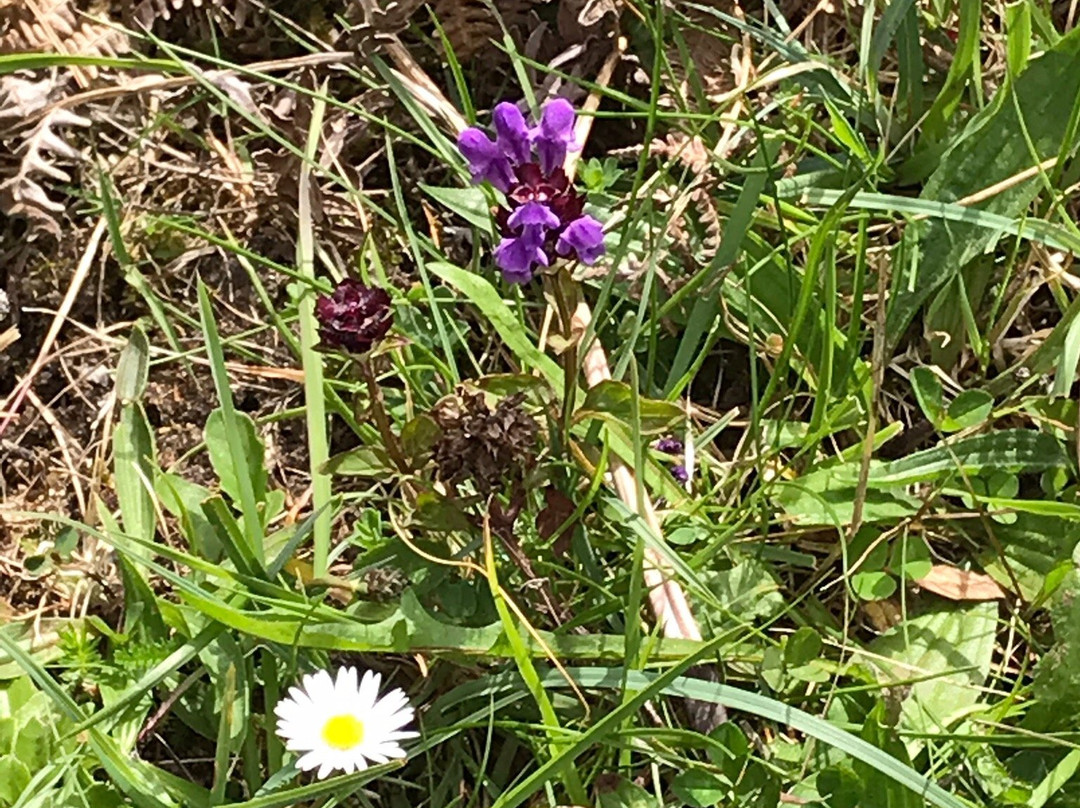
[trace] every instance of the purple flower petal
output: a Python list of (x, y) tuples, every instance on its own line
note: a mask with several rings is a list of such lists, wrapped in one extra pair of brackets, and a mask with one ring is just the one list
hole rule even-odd
[(496, 142), (503, 155), (516, 165), (521, 165), (530, 162), (531, 152), (529, 131), (523, 115), (516, 105), (508, 102), (502, 102), (496, 106), (493, 112), (493, 118), (497, 136)]
[(542, 249), (544, 238), (543, 228), (538, 226), (525, 226), (520, 236), (503, 238), (495, 251), (495, 261), (503, 273), (504, 279), (511, 283), (525, 284), (532, 279), (534, 265), (549, 266), (549, 259)]
[(470, 127), (461, 132), (458, 138), (459, 149), (468, 162), (473, 181), (478, 182), (486, 180), (504, 193), (508, 191), (514, 180), (513, 171), (509, 160), (489, 137), (478, 128)]
[(684, 450), (683, 442), (677, 438), (667, 437), (657, 441), (655, 445), (655, 449), (663, 453), (674, 455), (681, 455)]
[(548, 229), (557, 228), (560, 224), (560, 220), (547, 205), (536, 201), (529, 201), (519, 207), (511, 213), (507, 221), (508, 225), (512, 228), (523, 226), (536, 226)]
[(550, 174), (563, 165), (567, 151), (577, 150), (579, 146), (574, 140), (575, 109), (567, 100), (562, 98), (555, 98), (545, 104), (539, 125), (532, 130), (531, 137), (536, 150), (541, 168), (545, 174)]
[(599, 221), (588, 215), (584, 215), (571, 222), (560, 235), (556, 245), (556, 250), (559, 255), (567, 256), (573, 251), (584, 264), (591, 265), (605, 252), (602, 227)]
[(545, 137), (561, 139), (568, 143), (573, 137), (573, 130), (576, 114), (572, 104), (564, 98), (555, 98), (546, 103), (542, 112), (540, 130)]

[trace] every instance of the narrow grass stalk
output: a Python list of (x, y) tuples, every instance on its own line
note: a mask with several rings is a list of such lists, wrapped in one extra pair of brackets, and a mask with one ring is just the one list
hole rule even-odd
[(311, 201), (311, 168), (317, 154), (326, 105), (322, 98), (327, 90), (324, 83), (320, 96), (313, 99), (311, 119), (305, 151), (306, 160), (301, 164), (299, 183), (299, 224), (297, 244), (297, 261), (300, 273), (312, 283), (303, 293), (298, 304), (301, 357), (304, 373), (305, 413), (309, 450), (313, 509), (316, 514), (313, 535), (314, 554), (313, 563), (315, 578), (324, 578), (328, 571), (332, 512), (328, 505), (332, 494), (330, 477), (322, 471), (329, 454), (325, 406), (322, 356), (316, 351), (317, 325), (314, 315), (314, 283), (315, 279), (314, 248)]

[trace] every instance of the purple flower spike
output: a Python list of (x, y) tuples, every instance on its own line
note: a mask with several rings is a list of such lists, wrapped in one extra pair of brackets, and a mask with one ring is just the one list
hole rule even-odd
[(579, 148), (574, 139), (575, 110), (568, 100), (556, 97), (545, 105), (542, 114), (540, 124), (532, 130), (531, 137), (536, 150), (541, 168), (545, 174), (549, 174), (563, 165), (567, 151), (573, 151)]
[(673, 466), (670, 470), (672, 475), (679, 483), (684, 484), (689, 481), (689, 474), (685, 466), (681, 464)]
[(474, 183), (486, 180), (499, 190), (505, 193), (509, 190), (515, 178), (508, 158), (490, 138), (478, 128), (470, 127), (461, 132), (458, 138), (458, 147), (468, 162)]
[(503, 238), (494, 253), (496, 263), (502, 271), (504, 279), (509, 283), (526, 284), (533, 278), (533, 266), (537, 264), (545, 267), (549, 265), (549, 260), (542, 248), (545, 237), (543, 227), (536, 225), (526, 225), (519, 236)]
[(602, 224), (587, 214), (576, 219), (569, 224), (558, 238), (556, 249), (559, 255), (567, 256), (573, 251), (582, 262), (591, 266), (605, 251)]
[(493, 109), (493, 118), (497, 136), (496, 142), (504, 155), (515, 165), (521, 165), (529, 162), (531, 157), (529, 131), (523, 115), (516, 105), (508, 102), (502, 102)]
[(560, 224), (559, 217), (546, 205), (537, 201), (528, 201), (508, 216), (507, 223), (512, 229), (522, 226), (537, 226), (546, 229), (558, 228)]

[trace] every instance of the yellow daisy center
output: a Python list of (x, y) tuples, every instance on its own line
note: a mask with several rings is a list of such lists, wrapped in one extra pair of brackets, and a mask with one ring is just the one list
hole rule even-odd
[(337, 750), (348, 750), (360, 744), (364, 737), (364, 723), (351, 714), (341, 714), (330, 717), (324, 724), (322, 730), (322, 738), (327, 745)]

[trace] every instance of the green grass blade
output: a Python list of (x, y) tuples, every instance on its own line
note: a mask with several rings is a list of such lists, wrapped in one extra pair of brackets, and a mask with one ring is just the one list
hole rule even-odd
[[(325, 577), (328, 569), (333, 514), (328, 506), (331, 498), (331, 477), (322, 469), (329, 456), (322, 356), (316, 349), (318, 326), (314, 314), (314, 295), (310, 288), (302, 294), (298, 304), (302, 363), (304, 371), (305, 415), (307, 431), (312, 494), (312, 506), (316, 513), (313, 533), (314, 553), (313, 563), (315, 577)], [(297, 261), (300, 271), (310, 282), (313, 289), (315, 283), (314, 240), (311, 203), (311, 167), (317, 156), (326, 104), (317, 99), (313, 104), (305, 153), (307, 160), (301, 167), (299, 186), (299, 214), (297, 248)]]
[(210, 359), (212, 375), (219, 400), (224, 423), (226, 439), (233, 466), (237, 471), (237, 482), (240, 494), (240, 505), (244, 520), (244, 532), (250, 553), (260, 564), (264, 563), (263, 535), (259, 510), (255, 497), (252, 478), (240, 471), (249, 467), (241, 435), (241, 430), (232, 396), (228, 372), (225, 366), (223, 349), (207, 288), (200, 278), (198, 282), (198, 293), (200, 317), (206, 341), (207, 353)]

